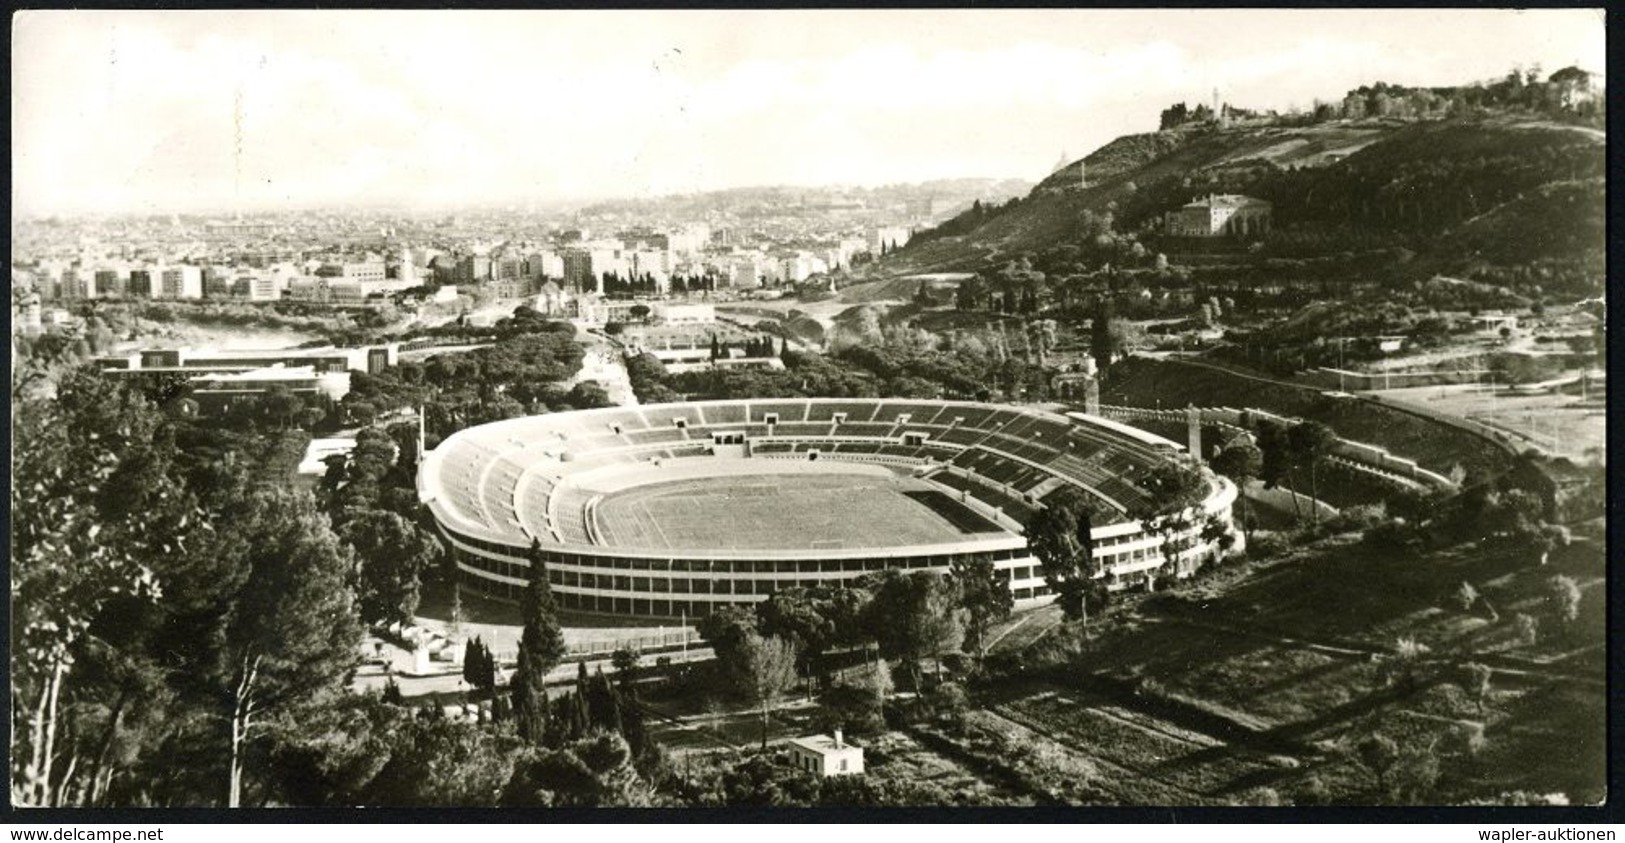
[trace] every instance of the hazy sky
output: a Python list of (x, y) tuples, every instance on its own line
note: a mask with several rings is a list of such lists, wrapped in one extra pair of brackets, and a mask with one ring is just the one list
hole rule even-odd
[(646, 195), (755, 184), (880, 184), (962, 176), (1042, 178), (1064, 148), (1074, 159), (1122, 133), (1155, 130), (1159, 109), (1177, 100), (1206, 101), (1215, 86), (1237, 106), (1285, 109), (1374, 81), (1441, 86), (1503, 75), (1514, 64), (1604, 70), (1605, 34), (1600, 11), (1389, 11), (1079, 11), (1057, 10), (678, 12), (624, 11), (18, 12), (13, 27), (12, 153), (16, 212), (157, 211), (384, 201), (417, 204)]

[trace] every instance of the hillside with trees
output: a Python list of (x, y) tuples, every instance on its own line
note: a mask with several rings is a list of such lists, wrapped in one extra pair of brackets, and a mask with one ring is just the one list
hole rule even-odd
[[(1227, 120), (1215, 121), (1206, 105), (1180, 119), (1165, 113), (1161, 132), (1120, 137), (1040, 182), (1027, 197), (998, 206), (976, 206), (880, 260), (874, 271), (883, 274), (936, 271), (980, 271), (1065, 246), (1079, 250), (1079, 270), (1159, 268), (1158, 254), (1175, 267), (1221, 265), (1217, 281), (1244, 279), (1271, 260), (1325, 260), (1317, 273), (1348, 271), (1370, 281), (1410, 281), (1441, 273), (1508, 286), (1589, 295), (1599, 291), (1603, 260), (1605, 148), (1599, 124), (1601, 104), (1584, 73), (1566, 68), (1543, 82), (1527, 74), (1485, 85), (1420, 90), (1381, 84), (1355, 89), (1336, 106), (1323, 104), (1308, 115), (1260, 115), (1226, 107)], [(1226, 193), (1243, 194), (1273, 203), (1273, 227), (1268, 233), (1243, 242), (1227, 237), (1196, 243), (1164, 234), (1163, 218), (1196, 197)]]

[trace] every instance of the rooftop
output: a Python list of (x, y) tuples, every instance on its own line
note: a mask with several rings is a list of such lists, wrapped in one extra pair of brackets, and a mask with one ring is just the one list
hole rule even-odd
[(1267, 201), (1239, 194), (1209, 194), (1207, 197), (1195, 200), (1186, 204), (1185, 208), (1239, 207), (1252, 206), (1267, 206), (1271, 204)]
[(221, 383), (252, 381), (273, 381), (280, 380), (289, 381), (312, 380), (318, 377), (313, 366), (287, 367), (281, 364), (272, 366), (233, 373), (216, 373), (206, 374), (193, 379), (200, 382)]
[(837, 743), (834, 737), (822, 734), (792, 739), (789, 743), (823, 755), (835, 753), (856, 752), (862, 752), (861, 748), (844, 742)]

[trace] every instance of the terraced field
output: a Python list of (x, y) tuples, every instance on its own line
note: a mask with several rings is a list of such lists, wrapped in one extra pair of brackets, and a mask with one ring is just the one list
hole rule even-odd
[(1234, 794), (1278, 777), (1281, 770), (1260, 753), (1235, 748), (1210, 735), (1184, 728), (1154, 716), (1082, 694), (1043, 693), (996, 708), (996, 712), (1045, 734), (1111, 770), (1108, 787), (1122, 795), (1125, 804), (1221, 804)]
[[(1214, 585), (1149, 596), (1116, 611), (1116, 622), (1097, 624), (1072, 663), (1032, 672), (986, 690), (979, 722), (1048, 746), (1052, 762), (1075, 772), (1076, 786), (1054, 785), (1056, 800), (1070, 804), (1186, 805), (1275, 803), (1454, 804), (1517, 792), (1560, 795), (1576, 805), (1602, 799), (1606, 772), (1605, 561), (1600, 543), (1587, 541), (1554, 553), (1548, 565), (1536, 566), (1514, 552), (1472, 547), (1432, 552), (1377, 551), (1357, 543), (1332, 544)], [(1397, 791), (1360, 759), (1359, 745), (1376, 734), (1429, 761), (1417, 784)], [(1037, 613), (1004, 627), (994, 649), (1008, 658), (1011, 642), (1036, 649), (1069, 633)], [(1565, 622), (1552, 606), (1552, 579), (1570, 577), (1580, 590), (1579, 617)], [(1465, 611), (1450, 598), (1461, 582), (1470, 582), (1494, 610)], [(1464, 676), (1469, 662), (1490, 667), (1490, 686), (1480, 699)], [(1536, 640), (1519, 632), (1519, 614), (1535, 619)], [(1024, 774), (1035, 781), (1058, 781), (1066, 777), (1032, 768)], [(1401, 660), (1402, 641), (1420, 645), (1419, 655)], [(1015, 763), (1038, 764), (1017, 752), (994, 753)]]

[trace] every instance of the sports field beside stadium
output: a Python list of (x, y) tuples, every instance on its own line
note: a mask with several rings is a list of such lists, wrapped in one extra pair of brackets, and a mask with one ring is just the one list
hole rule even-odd
[(956, 542), (969, 538), (1003, 535), (1004, 530), (928, 483), (900, 476), (886, 477), (855, 473), (784, 474), (766, 473), (720, 477), (700, 477), (638, 486), (604, 497), (595, 508), (594, 521), (601, 543), (613, 547), (682, 550), (832, 549), (921, 545)]

